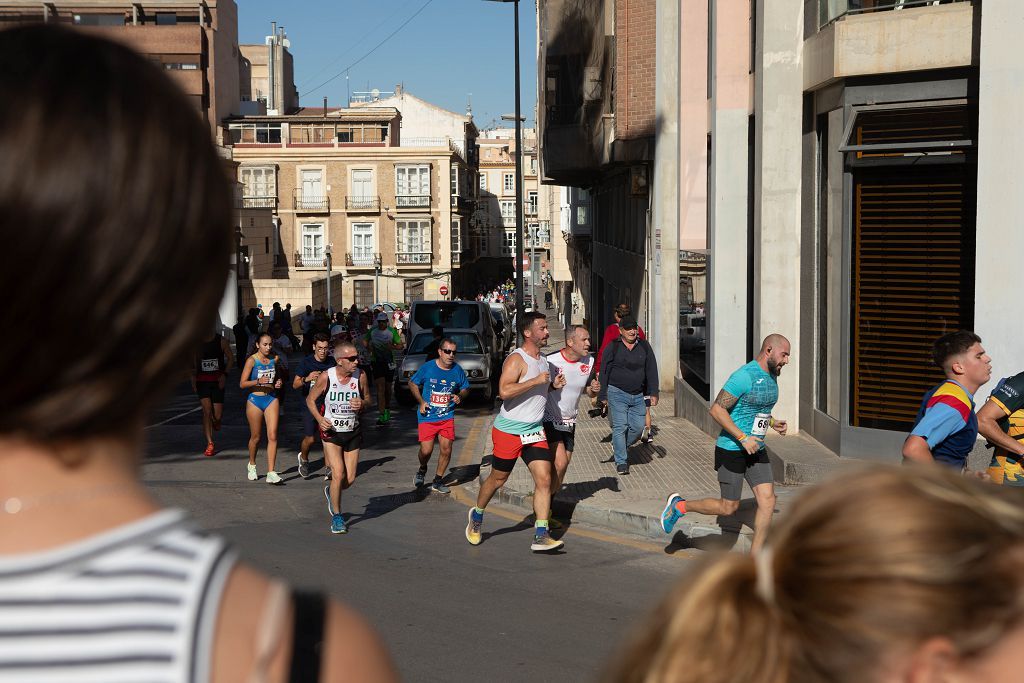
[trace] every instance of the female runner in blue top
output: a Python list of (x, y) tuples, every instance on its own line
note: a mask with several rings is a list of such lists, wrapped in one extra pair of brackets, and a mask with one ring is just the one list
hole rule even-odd
[(247, 468), (247, 478), (251, 481), (257, 481), (256, 455), (264, 421), (266, 422), (268, 446), (268, 469), (266, 480), (268, 484), (278, 484), (283, 480), (275, 470), (277, 451), (277, 432), (280, 410), (280, 404), (272, 390), (281, 388), (283, 381), (283, 371), (278, 365), (278, 356), (272, 353), (273, 339), (271, 335), (265, 332), (258, 336), (256, 343), (256, 352), (247, 359), (241, 374), (240, 388), (250, 390), (246, 405), (246, 415), (250, 428), (251, 435), (248, 443), (249, 457)]

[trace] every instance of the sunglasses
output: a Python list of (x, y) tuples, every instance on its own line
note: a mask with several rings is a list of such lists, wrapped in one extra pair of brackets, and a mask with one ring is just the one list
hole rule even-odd
[(457, 351), (454, 349), (439, 349), (440, 352), (443, 353), (450, 355), (454, 355)]
[(359, 356), (357, 355), (354, 355), (350, 356), (341, 357), (337, 360), (345, 360), (351, 362), (355, 362), (358, 360)]

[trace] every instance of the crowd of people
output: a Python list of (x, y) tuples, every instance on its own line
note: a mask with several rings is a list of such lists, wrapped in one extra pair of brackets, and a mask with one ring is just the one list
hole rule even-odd
[[(245, 564), (225, 541), (200, 529), (183, 511), (161, 509), (139, 479), (147, 417), (177, 381), (183, 361), (194, 356), (196, 393), (204, 403), (204, 436), (211, 438), (223, 419), (222, 374), (237, 356), (251, 428), (275, 432), (286, 375), (282, 344), (296, 345), (283, 318), (250, 332), (244, 354), (208, 332), (223, 289), (235, 243), (231, 188), (206, 126), (164, 70), (120, 43), (55, 24), (7, 28), (0, 43), (0, 100), (18, 104), (0, 109), (0, 220), (8, 266), (0, 274), (9, 314), (36, 334), (7, 368), (0, 409), (0, 679), (16, 681), (396, 681), (397, 673), (385, 645), (363, 618), (320, 593), (295, 590)], [(916, 423), (902, 450), (908, 467), (868, 467), (808, 491), (767, 535), (770, 515), (759, 517), (755, 553), (705, 557), (640, 626), (638, 635), (602, 671), (607, 680), (652, 683), (863, 683), (1016, 680), (1024, 634), (1024, 508), (1020, 500), (1024, 375), (1003, 379), (976, 414), (974, 394), (991, 378), (991, 362), (978, 335), (961, 330), (936, 341), (933, 356), (947, 378), (924, 395)], [(504, 403), (493, 426), (494, 460), (464, 529), (468, 542), (478, 545), (488, 502), (521, 458), (535, 481), (532, 551), (548, 552), (563, 544), (550, 534), (550, 500), (571, 459), (579, 399), (584, 392), (609, 406), (617, 441), (637, 435), (647, 399), (656, 404), (652, 354), (630, 315), (622, 315), (597, 375), (585, 328), (569, 328), (564, 349), (545, 355), (549, 332), (544, 314), (532, 311), (516, 322), (523, 342), (504, 362), (498, 387)], [(333, 534), (346, 532), (340, 496), (352, 484), (362, 438), (360, 416), (371, 406), (369, 374), (385, 369), (403, 342), (377, 314), (376, 330), (332, 343), (332, 331), (310, 330), (309, 352), (292, 380), (309, 391), (304, 404), (334, 475), (325, 490)], [(662, 520), (667, 529), (690, 510), (727, 508), (743, 478), (755, 489), (759, 507), (773, 495), (765, 474), (764, 437), (770, 430), (786, 435), (787, 423), (772, 414), (791, 347), (785, 336), (770, 334), (754, 360), (736, 370), (717, 397), (711, 413), (723, 428), (715, 451), (722, 496), (716, 501), (669, 500)], [(437, 474), (451, 451), (455, 414), (466, 388), (454, 341), (442, 338), (434, 365), (411, 379), (419, 402), (417, 486), (424, 485), (436, 442), (440, 444)], [(979, 432), (997, 447), (988, 471), (965, 477), (968, 456)], [(64, 327), (86, 311), (105, 324), (79, 326), (70, 355)], [(268, 450), (268, 476), (275, 471), (276, 450)], [(60, 358), (59, 372), (39, 373)], [(60, 292), (40, 308), (39, 295)]]

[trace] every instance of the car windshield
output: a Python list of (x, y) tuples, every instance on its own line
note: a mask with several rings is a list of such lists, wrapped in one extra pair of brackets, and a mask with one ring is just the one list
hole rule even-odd
[(436, 303), (417, 304), (415, 310), (415, 322), (418, 327), (429, 329), (437, 325), (454, 328), (473, 328), (480, 323), (479, 305), (474, 302), (440, 302)]
[[(479, 354), (483, 353), (479, 338), (475, 333), (467, 332), (459, 332), (446, 335), (455, 341), (458, 353), (471, 354)], [(408, 352), (410, 354), (422, 354), (433, 339), (432, 333), (420, 333), (415, 336)]]

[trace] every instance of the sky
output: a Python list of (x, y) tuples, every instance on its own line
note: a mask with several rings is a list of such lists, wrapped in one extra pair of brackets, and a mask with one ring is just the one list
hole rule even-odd
[[(402, 84), (405, 91), (448, 110), (464, 113), (471, 97), (474, 120), (480, 129), (512, 125), (500, 121), (501, 114), (514, 114), (514, 68), (513, 5), (482, 0), (239, 0), (239, 43), (263, 43), (274, 21), (284, 28), (291, 45), (300, 105), (321, 106), (326, 95), (329, 106), (344, 106), (348, 91), (393, 91), (396, 84)], [(533, 124), (536, 95), (536, 17), (534, 0), (520, 0), (521, 110), (529, 126)]]

